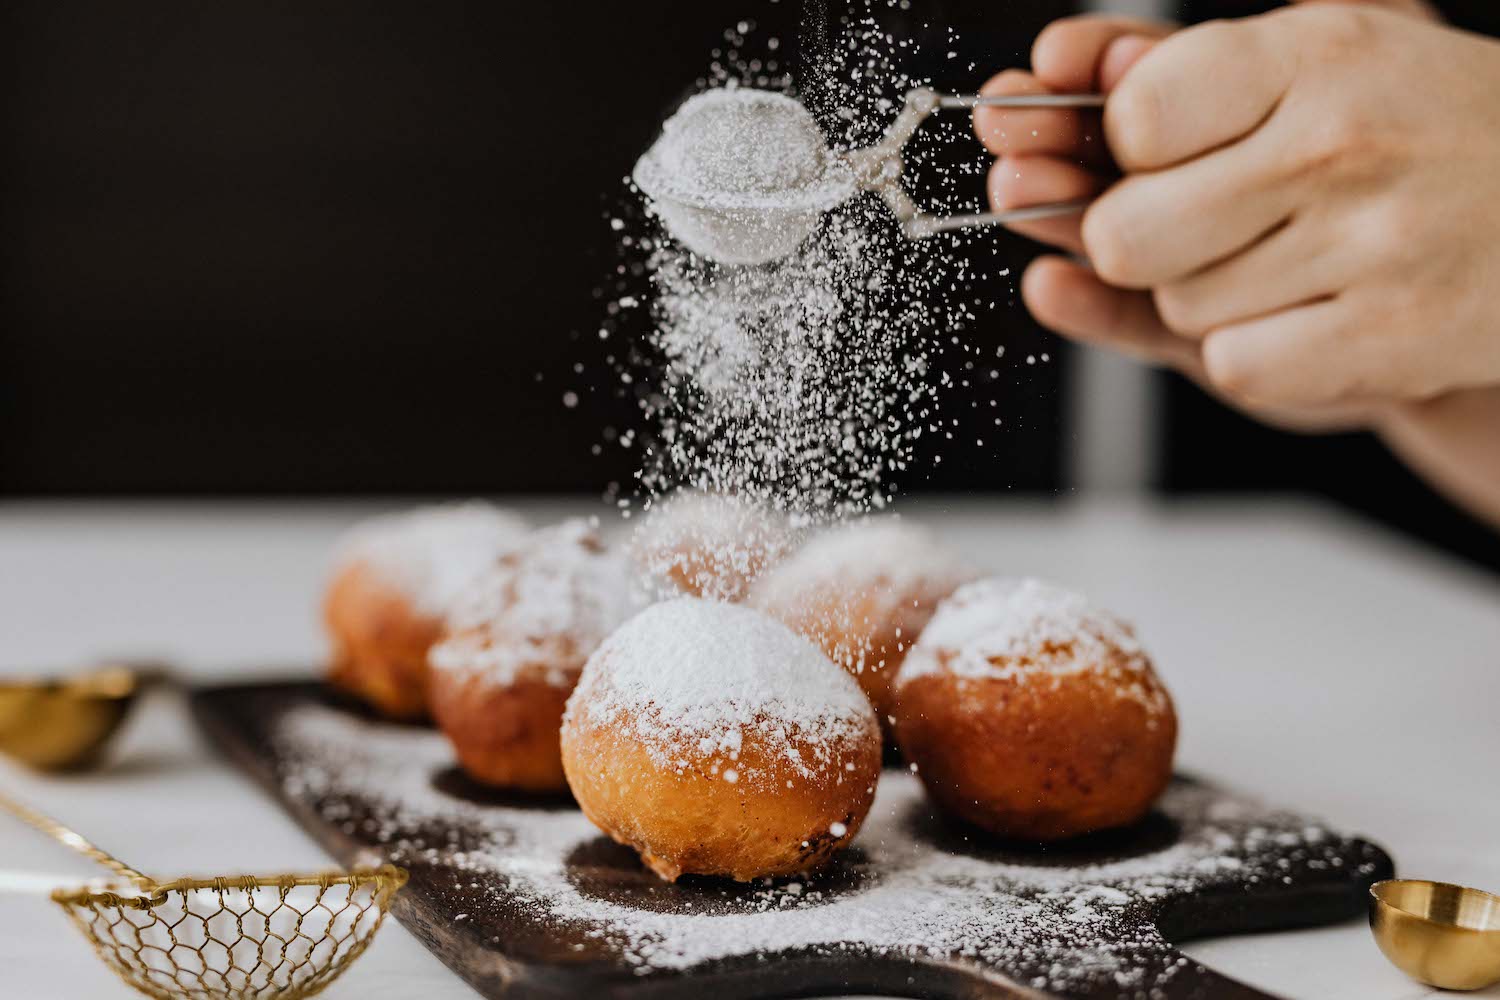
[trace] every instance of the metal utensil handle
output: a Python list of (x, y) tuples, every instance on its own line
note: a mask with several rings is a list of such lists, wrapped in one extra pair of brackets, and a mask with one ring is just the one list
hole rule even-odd
[(946, 216), (917, 215), (905, 223), (906, 235), (914, 239), (922, 239), (939, 233), (965, 228), (999, 225), (1077, 214), (1085, 210), (1090, 203), (1087, 199), (1064, 202), (1047, 203), (999, 212), (980, 213)]
[(1107, 100), (1102, 94), (1040, 94), (1033, 95), (976, 96), (956, 95), (943, 95), (938, 98), (938, 105), (943, 108), (960, 108), (991, 107), (1020, 109), (1035, 108), (1102, 108)]
[(143, 885), (154, 885), (155, 881), (106, 852), (76, 832), (51, 818), (0, 793), (0, 808), (27, 824), (120, 876)]
[(922, 211), (900, 183), (904, 170), (903, 149), (925, 119), (939, 109), (986, 107), (1032, 108), (1043, 107), (1101, 107), (1106, 99), (1100, 94), (1062, 94), (991, 96), (940, 94), (929, 88), (915, 88), (907, 93), (902, 110), (876, 145), (846, 155), (864, 189), (877, 193), (886, 203), (909, 239), (922, 239), (957, 229), (999, 225), (1080, 213), (1090, 204), (1085, 200), (1041, 204), (1004, 211), (947, 216), (933, 216)]

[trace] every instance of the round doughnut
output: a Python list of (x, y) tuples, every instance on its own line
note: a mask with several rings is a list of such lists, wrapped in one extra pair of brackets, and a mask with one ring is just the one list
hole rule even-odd
[(669, 882), (685, 872), (743, 880), (813, 871), (853, 838), (870, 808), (880, 767), (881, 743), (876, 719), (857, 685), (809, 642), (767, 616), (742, 606), (680, 597), (647, 609), (613, 633), (590, 659), (568, 704), (562, 735), (563, 761), (570, 787), (584, 813), (611, 838), (638, 851), (646, 865)]
[(740, 601), (750, 584), (763, 572), (786, 555), (793, 545), (794, 531), (786, 518), (748, 498), (686, 490), (653, 501), (632, 535), (631, 552), (645, 570), (684, 594), (726, 601)]
[(987, 579), (964, 586), (943, 603), (909, 653), (896, 683), (894, 713), (897, 742), (936, 802), (949, 814), (999, 835), (1039, 840), (1064, 838), (1136, 822), (1147, 812), (1170, 780), (1177, 728), (1173, 703), (1130, 627), (1076, 593), (1036, 580)]
[(353, 527), (340, 542), (323, 604), (324, 621), (332, 646), (328, 677), (331, 683), (360, 697), (384, 715), (412, 720), (426, 716), (427, 655), (457, 594), (525, 534), (526, 525), (519, 517), (481, 502), (470, 502), (428, 507), (370, 519)]
[(925, 530), (890, 516), (859, 521), (823, 532), (759, 580), (752, 590), (747, 603), (766, 611), (822, 647), (826, 654), (856, 677), (876, 711), (883, 728), (889, 725), (892, 682), (909, 648), (930, 619), (940, 601), (976, 574)]
[(607, 550), (592, 526), (579, 519), (534, 532), (473, 581), (452, 610), (443, 639), (431, 648), (429, 690), (432, 716), (452, 744), (461, 767), (472, 779), (488, 785), (532, 792), (562, 791), (566, 788), (559, 748), (559, 733), (564, 707), (587, 658), (611, 631), (645, 605), (626, 558)]

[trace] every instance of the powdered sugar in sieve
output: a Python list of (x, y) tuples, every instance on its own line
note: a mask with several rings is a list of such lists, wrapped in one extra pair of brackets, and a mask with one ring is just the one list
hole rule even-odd
[(787, 255), (814, 230), (823, 212), (850, 198), (857, 186), (848, 165), (831, 153), (814, 118), (800, 102), (779, 93), (743, 88), (711, 90), (692, 97), (665, 123), (660, 138), (636, 163), (632, 179), (652, 200), (652, 208), (675, 237), (698, 255), (727, 264), (761, 264)]

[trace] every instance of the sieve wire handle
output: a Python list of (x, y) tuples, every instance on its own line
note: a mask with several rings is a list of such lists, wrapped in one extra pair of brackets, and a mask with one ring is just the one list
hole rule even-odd
[(878, 144), (866, 152), (856, 152), (856, 165), (863, 167), (862, 174), (866, 188), (877, 192), (892, 210), (908, 239), (925, 239), (940, 233), (967, 228), (999, 225), (1078, 214), (1088, 207), (1088, 199), (1027, 206), (1006, 211), (944, 216), (932, 215), (922, 212), (900, 184), (903, 148), (926, 117), (939, 109), (970, 109), (978, 107), (1013, 108), (1102, 108), (1106, 97), (1099, 94), (1046, 94), (989, 96), (941, 94), (929, 88), (917, 88), (907, 93), (903, 109)]
[(1009, 224), (1034, 220), (1081, 214), (1090, 204), (1090, 200), (1046, 203), (1002, 211), (945, 216), (916, 215), (904, 223), (904, 230), (907, 236), (913, 239), (922, 239), (944, 232), (967, 228)]
[(104, 867), (127, 879), (143, 885), (154, 885), (155, 881), (106, 852), (73, 830), (0, 792), (0, 808), (14, 817)]
[(1036, 94), (1025, 95), (970, 96), (966, 95), (938, 95), (937, 100), (938, 107), (963, 109), (979, 107), (992, 107), (1017, 109), (1040, 108), (1103, 108), (1106, 101), (1105, 94)]

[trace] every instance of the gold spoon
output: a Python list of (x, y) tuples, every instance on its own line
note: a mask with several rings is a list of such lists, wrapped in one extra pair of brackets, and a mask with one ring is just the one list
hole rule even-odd
[(1411, 978), (1437, 988), (1453, 990), (1477, 990), (1500, 982), (1500, 896), (1452, 884), (1420, 880), (1385, 880), (1372, 885), (1369, 918), (1375, 941), (1388, 959)]
[(118, 729), (149, 677), (146, 673), (122, 666), (109, 666), (67, 679), (0, 680), (0, 751), (40, 770), (63, 770), (81, 768), (93, 763), (106, 743)]
[(128, 985), (156, 1000), (297, 1000), (322, 992), (364, 951), (382, 924), (394, 895), (408, 879), (405, 870), (389, 864), (339, 873), (183, 878), (161, 883), (107, 853), (76, 832), (22, 804), (0, 794), (0, 808), (115, 873), (123, 881), (112, 886), (52, 890), (51, 896), (92, 944), (103, 962)]

